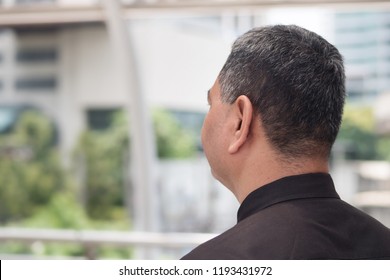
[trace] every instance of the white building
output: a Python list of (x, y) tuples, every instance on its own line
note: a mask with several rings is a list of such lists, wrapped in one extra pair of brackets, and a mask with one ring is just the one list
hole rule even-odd
[(389, 90), (390, 78), (390, 12), (385, 10), (373, 10), (363, 11), (346, 11), (335, 13), (335, 41), (336, 45), (344, 56), (347, 74), (347, 89), (351, 100), (359, 102), (371, 102), (380, 94)]
[[(0, 35), (0, 105), (31, 105), (43, 110), (55, 121), (60, 131), (61, 148), (68, 153), (73, 147), (78, 134), (89, 125), (94, 125), (97, 118), (103, 118), (113, 110), (121, 108), (128, 102), (128, 94), (123, 86), (121, 74), (115, 64), (109, 36), (103, 23), (80, 23), (37, 26), (21, 26), (3, 30)], [(191, 20), (179, 19), (133, 20), (129, 30), (134, 48), (138, 75), (140, 81), (142, 94), (146, 96), (149, 106), (160, 106), (168, 108), (199, 112), (207, 111), (206, 92), (211, 86), (229, 50), (229, 45), (224, 38), (219, 35), (220, 26), (218, 17), (210, 16)]]

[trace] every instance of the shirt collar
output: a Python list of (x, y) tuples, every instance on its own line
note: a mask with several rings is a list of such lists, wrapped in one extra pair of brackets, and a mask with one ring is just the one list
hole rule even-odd
[(255, 190), (246, 197), (239, 208), (237, 216), (238, 222), (239, 222), (253, 214), (274, 204), (289, 200), (308, 198), (339, 198), (334, 186), (333, 181), (330, 175), (326, 173), (312, 173), (308, 174), (285, 177), (265, 185)]

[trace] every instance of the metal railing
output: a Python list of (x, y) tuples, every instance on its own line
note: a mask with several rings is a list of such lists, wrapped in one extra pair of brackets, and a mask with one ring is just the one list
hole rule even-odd
[(17, 228), (9, 228), (0, 228), (0, 243), (11, 242), (19, 242), (28, 244), (32, 244), (36, 242), (49, 243), (68, 243), (82, 245), (85, 249), (85, 258), (90, 259), (96, 259), (95, 248), (105, 245), (122, 248), (126, 246), (137, 248), (170, 248), (174, 249), (187, 248), (192, 248), (214, 237), (216, 234), (198, 233), (171, 233), (149, 232), (139, 232), (84, 230), (41, 229)]

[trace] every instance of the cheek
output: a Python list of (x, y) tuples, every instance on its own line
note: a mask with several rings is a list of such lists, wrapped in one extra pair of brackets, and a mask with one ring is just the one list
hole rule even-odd
[(204, 151), (205, 149), (206, 144), (207, 146), (206, 140), (208, 137), (208, 126), (209, 128), (208, 121), (208, 115), (206, 115), (201, 131), (201, 141), (203, 148)]
[(211, 160), (213, 163), (220, 154), (223, 140), (221, 138), (221, 124), (213, 117), (216, 115), (208, 114), (205, 119), (202, 127), (201, 134), (201, 140), (204, 152), (211, 165)]

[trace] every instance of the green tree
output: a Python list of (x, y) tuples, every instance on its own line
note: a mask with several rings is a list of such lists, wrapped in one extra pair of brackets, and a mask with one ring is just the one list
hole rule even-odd
[[(78, 159), (79, 164), (82, 164), (85, 171), (86, 208), (89, 216), (94, 219), (112, 219), (116, 217), (124, 217), (125, 213), (124, 204), (124, 192), (128, 170), (129, 158), (129, 151), (128, 126), (124, 112), (120, 111), (113, 117), (111, 124), (107, 129), (98, 131), (88, 130), (83, 133), (76, 148), (75, 159)], [(157, 150), (159, 158), (187, 158), (192, 156), (196, 153), (195, 143), (195, 139), (192, 135), (182, 128), (172, 115), (166, 110), (158, 109), (153, 112), (153, 122), (155, 130), (157, 145)]]
[(85, 171), (85, 178), (84, 186), (86, 195), (85, 200), (85, 204), (88, 215), (94, 219), (112, 219), (115, 212), (115, 207), (121, 207), (124, 203), (124, 186), (125, 182), (124, 177), (123, 167), (126, 163), (128, 146), (128, 139), (125, 119), (120, 115), (116, 115), (112, 124), (107, 130), (99, 131), (95, 131), (89, 130), (82, 133), (79, 143), (76, 149), (75, 159), (78, 161), (77, 165)]
[(155, 109), (153, 112), (153, 121), (155, 130), (157, 149), (158, 157), (162, 159), (175, 158), (189, 158), (195, 155), (196, 149), (195, 138), (193, 134), (189, 131), (182, 127), (178, 121), (167, 110), (161, 109)]
[(5, 223), (11, 221), (16, 221), (30, 216), (41, 206), (47, 204), (55, 193), (65, 188), (67, 181), (66, 175), (61, 166), (57, 152), (53, 144), (54, 140), (54, 131), (53, 126), (47, 118), (41, 114), (35, 111), (27, 111), (21, 116), (12, 133), (0, 136), (0, 222)]
[(343, 122), (338, 137), (338, 141), (344, 145), (346, 149), (346, 158), (356, 160), (378, 160), (389, 159), (390, 151), (390, 142), (388, 137), (379, 135), (375, 132), (375, 121), (373, 111), (371, 107), (362, 107), (346, 106), (343, 118)]

